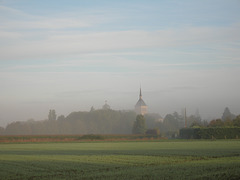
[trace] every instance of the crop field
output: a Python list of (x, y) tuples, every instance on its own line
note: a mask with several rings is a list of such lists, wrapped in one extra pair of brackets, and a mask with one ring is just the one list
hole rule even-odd
[(157, 140), (159, 141), (125, 142), (122, 141), (116, 142), (48, 142), (34, 143), (30, 142), (26, 143), (0, 143), (0, 179), (80, 179), (240, 179), (240, 140), (218, 140), (214, 141), (208, 140), (200, 140), (196, 141), (192, 140)]

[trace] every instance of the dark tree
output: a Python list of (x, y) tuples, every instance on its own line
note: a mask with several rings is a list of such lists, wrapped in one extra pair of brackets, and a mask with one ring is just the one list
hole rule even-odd
[(65, 116), (63, 115), (59, 115), (61, 116), (58, 116), (57, 120), (60, 121), (64, 121), (65, 120)]
[(240, 115), (238, 115), (233, 121), (233, 125), (236, 126), (240, 127)]
[(133, 134), (145, 134), (146, 130), (146, 128), (145, 119), (143, 115), (137, 115), (136, 120), (133, 125), (133, 129), (132, 130)]
[(49, 121), (56, 120), (57, 115), (56, 114), (55, 110), (49, 110), (48, 119)]
[(90, 110), (90, 112), (96, 111), (94, 110), (96, 109), (92, 106)]
[(222, 118), (223, 121), (229, 120), (233, 120), (235, 117), (235, 115), (231, 113), (228, 107), (226, 107), (223, 113)]
[(178, 123), (178, 128), (183, 128), (185, 124), (184, 120), (184, 116), (180, 115), (176, 112), (175, 112), (172, 114), (174, 118)]
[(165, 132), (169, 131), (174, 132), (172, 131), (177, 131), (179, 128), (179, 124), (178, 120), (176, 116), (176, 114), (167, 114), (164, 119), (163, 121), (164, 129), (165, 127)]

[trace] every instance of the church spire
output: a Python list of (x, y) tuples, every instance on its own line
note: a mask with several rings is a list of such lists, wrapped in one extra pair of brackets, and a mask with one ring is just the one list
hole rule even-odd
[(147, 113), (147, 106), (144, 101), (143, 102), (142, 95), (141, 86), (140, 85), (139, 99), (135, 106), (135, 110), (136, 114), (142, 114), (143, 115)]
[(142, 99), (141, 85), (140, 87), (140, 93), (139, 98)]

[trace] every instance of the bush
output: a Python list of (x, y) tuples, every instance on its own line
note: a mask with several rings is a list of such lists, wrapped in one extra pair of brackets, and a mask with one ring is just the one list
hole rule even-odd
[(200, 138), (198, 134), (199, 134), (199, 132), (200, 128), (182, 128), (184, 129), (180, 129), (179, 136), (184, 139), (198, 139)]
[(100, 135), (88, 134), (90, 135), (84, 135), (80, 137), (79, 136), (79, 140), (104, 140), (105, 139), (104, 136)]
[(180, 130), (180, 137), (186, 139), (210, 139), (214, 138), (219, 139), (234, 139), (240, 137), (240, 128), (238, 127), (217, 127), (213, 128), (184, 128)]

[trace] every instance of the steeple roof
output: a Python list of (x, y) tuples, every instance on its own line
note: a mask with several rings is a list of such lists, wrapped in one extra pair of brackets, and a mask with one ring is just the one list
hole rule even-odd
[(143, 99), (140, 98), (136, 104), (135, 107), (142, 106), (147, 106), (143, 100)]
[(141, 86), (140, 89), (139, 99), (135, 106), (136, 107), (143, 106), (147, 106), (145, 102), (144, 102), (142, 98), (142, 95)]

